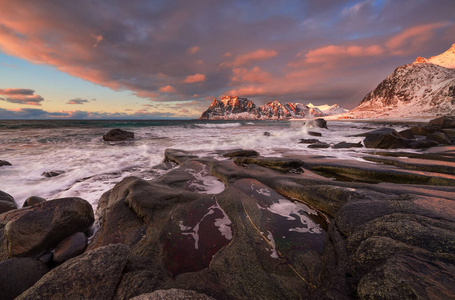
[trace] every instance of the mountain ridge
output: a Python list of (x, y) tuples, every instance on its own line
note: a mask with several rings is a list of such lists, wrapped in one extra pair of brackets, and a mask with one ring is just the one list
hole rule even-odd
[[(242, 98), (237, 96), (224, 96), (221, 100), (214, 99), (208, 109), (204, 111), (199, 119), (230, 120), (283, 120), (295, 118), (299, 119), (323, 117), (329, 115), (314, 106), (310, 106), (300, 103), (282, 103), (277, 100), (265, 104), (261, 106), (257, 106), (254, 102), (246, 98)], [(326, 106), (336, 111), (345, 110), (337, 104), (330, 106)]]
[(357, 107), (345, 114), (344, 117), (357, 119), (366, 118), (390, 118), (413, 117), (424, 117), (437, 116), (445, 114), (455, 115), (455, 43), (448, 50), (441, 54), (427, 59), (419, 56), (413, 63), (401, 66), (395, 69), (393, 73), (386, 78), (372, 91), (363, 98)]

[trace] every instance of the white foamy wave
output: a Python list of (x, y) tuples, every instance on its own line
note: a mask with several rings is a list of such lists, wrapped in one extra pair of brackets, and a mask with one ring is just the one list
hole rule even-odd
[(223, 128), (238, 127), (242, 125), (241, 123), (207, 123), (205, 124), (196, 124), (194, 125), (198, 127), (209, 128)]

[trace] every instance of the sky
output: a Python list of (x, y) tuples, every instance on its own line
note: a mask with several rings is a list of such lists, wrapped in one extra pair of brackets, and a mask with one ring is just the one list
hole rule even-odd
[(74, 118), (78, 119), (119, 118), (157, 119), (164, 118), (198, 118), (214, 98), (220, 99), (224, 95), (246, 97), (261, 105), (269, 101), (312, 103), (316, 105), (336, 103), (348, 109), (355, 108), (365, 95), (373, 89), (398, 66), (411, 63), (419, 56), (428, 58), (446, 51), (455, 41), (455, 0), (368, 0), (364, 1), (324, 0), (284, 0), (228, 1), (194, 0), (189, 1), (101, 0), (58, 1), (50, 0), (0, 0), (0, 119)]

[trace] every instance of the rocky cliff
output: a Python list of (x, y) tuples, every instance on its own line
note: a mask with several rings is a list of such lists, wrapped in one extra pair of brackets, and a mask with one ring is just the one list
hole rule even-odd
[(321, 111), (318, 107), (311, 107), (301, 103), (288, 103), (284, 104), (276, 100), (274, 101), (258, 107), (250, 100), (246, 98), (242, 98), (230, 96), (225, 96), (220, 100), (214, 99), (208, 109), (202, 113), (200, 119), (237, 120), (251, 120), (272, 119), (279, 120), (295, 118), (312, 118), (325, 116), (340, 113), (339, 109), (344, 110), (341, 112), (345, 112), (345, 110), (336, 104), (332, 106), (325, 105), (324, 107), (335, 108), (326, 112)]
[(392, 118), (405, 117), (419, 117), (432, 116), (455, 113), (455, 43), (451, 48), (442, 54), (428, 59), (418, 57), (413, 63), (399, 67), (389, 76), (377, 86), (375, 90), (366, 95), (357, 107), (346, 115), (356, 118), (369, 118), (388, 117)]

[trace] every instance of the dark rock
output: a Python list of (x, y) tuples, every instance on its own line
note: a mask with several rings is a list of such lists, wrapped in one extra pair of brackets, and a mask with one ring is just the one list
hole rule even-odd
[(401, 148), (407, 148), (406, 140), (395, 130), (391, 128), (381, 128), (376, 130), (366, 133), (366, 137), (364, 140), (365, 147), (370, 148), (392, 149)]
[(435, 141), (439, 144), (446, 145), (450, 145), (452, 144), (450, 140), (444, 133), (440, 132), (434, 132), (434, 133), (427, 135), (426, 139), (428, 140)]
[(307, 121), (307, 125), (313, 127), (329, 129), (327, 127), (327, 121), (322, 118), (318, 118), (316, 119)]
[(455, 116), (444, 116), (432, 120), (429, 122), (429, 126), (437, 126), (443, 128), (455, 128)]
[(281, 158), (264, 157), (250, 158), (237, 157), (233, 160), (238, 164), (254, 164), (265, 167), (283, 171), (299, 170), (304, 171), (300, 169), (303, 167), (304, 163), (303, 161), (297, 159)]
[(308, 145), (308, 148), (328, 148), (331, 146), (327, 143), (321, 142), (317, 142), (319, 143), (316, 143)]
[(0, 299), (13, 299), (31, 287), (43, 276), (48, 272), (48, 268), (43, 263), (36, 259), (32, 258), (12, 258), (0, 262)]
[(453, 128), (448, 128), (440, 130), (450, 139), (455, 139), (455, 129)]
[(85, 233), (81, 232), (77, 232), (60, 242), (57, 246), (54, 251), (53, 259), (56, 264), (60, 264), (64, 262), (69, 259), (79, 255), (83, 253), (87, 247), (88, 239)]
[(43, 263), (50, 267), (54, 267), (53, 256), (53, 252), (48, 250), (42, 255), (37, 259), (39, 260)]
[(41, 278), (35, 285), (26, 291), (17, 298), (18, 300), (31, 299), (111, 299), (115, 296), (116, 289), (121, 279), (123, 270), (127, 262), (130, 252), (129, 247), (121, 244), (116, 244), (98, 248), (98, 249), (87, 252), (75, 258), (69, 260), (54, 269)]
[(167, 148), (169, 149), (166, 149), (164, 154), (165, 156), (165, 162), (175, 162), (173, 163), (181, 164), (191, 159), (198, 158), (198, 156), (194, 155), (191, 153), (187, 151), (178, 149), (173, 149)]
[(4, 259), (12, 257), (38, 255), (46, 250), (56, 246), (60, 241), (76, 232), (85, 232), (90, 228), (94, 221), (94, 216), (92, 206), (86, 201), (80, 198), (62, 198), (39, 203), (35, 205), (7, 212), (0, 216), (0, 259)]
[(135, 271), (124, 274), (120, 282), (116, 292), (116, 299), (130, 299), (133, 297), (146, 293), (150, 293), (154, 291), (157, 287), (160, 282), (160, 277), (155, 272), (146, 270), (140, 271)]
[(107, 134), (103, 136), (103, 140), (106, 141), (123, 141), (129, 139), (134, 139), (134, 133), (132, 132), (125, 131), (121, 129), (111, 129)]
[[(424, 257), (417, 257), (413, 255), (398, 255), (388, 260), (386, 263), (374, 269), (361, 279), (357, 288), (357, 293), (361, 299), (451, 299), (455, 298), (455, 294), (453, 287), (455, 284), (455, 265), (446, 262)], [(438, 274), (446, 274), (446, 276), (442, 276)]]
[(300, 142), (298, 143), (308, 144), (312, 144), (321, 142), (317, 139), (300, 139)]
[(442, 130), (441, 129), (441, 128), (437, 126), (432, 126), (425, 125), (421, 126), (413, 126), (409, 129), (413, 135), (423, 135), (425, 136), (434, 132)]
[(431, 140), (416, 140), (418, 141), (413, 141), (407, 142), (407, 147), (413, 149), (425, 149), (439, 145), (440, 144), (435, 141)]
[(251, 150), (235, 150), (237, 151), (233, 151), (223, 154), (224, 157), (255, 157), (259, 156), (259, 153), (257, 151)]
[(34, 205), (39, 203), (47, 201), (46, 200), (46, 199), (36, 196), (29, 196), (25, 201), (22, 207), (26, 207)]
[(334, 149), (347, 148), (362, 148), (363, 146), (361, 142), (355, 143), (341, 142), (334, 145), (333, 146)]
[(322, 134), (318, 132), (312, 131), (308, 131), (308, 133), (307, 131), (308, 135), (313, 136), (322, 136)]
[(47, 171), (42, 173), (42, 176), (46, 177), (50, 178), (48, 177), (53, 177), (58, 176), (65, 173), (65, 171), (61, 170), (56, 170), (52, 171)]
[(264, 136), (268, 136), (268, 137), (272, 135), (268, 132), (264, 132), (263, 134)]
[(169, 299), (178, 300), (185, 300), (189, 299), (200, 300), (214, 300), (214, 298), (208, 296), (191, 290), (175, 289), (170, 289), (168, 290), (158, 290), (152, 293), (145, 294), (129, 299), (132, 300), (165, 300)]
[(13, 210), (18, 208), (17, 204), (12, 196), (0, 190), (0, 214)]
[(399, 134), (403, 137), (407, 139), (415, 139), (415, 137), (411, 129), (406, 129), (399, 132)]
[(9, 161), (0, 160), (0, 167), (5, 166), (11, 166), (11, 163), (7, 162)]

